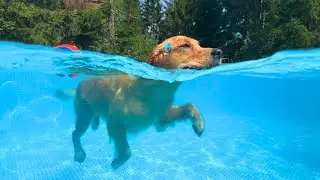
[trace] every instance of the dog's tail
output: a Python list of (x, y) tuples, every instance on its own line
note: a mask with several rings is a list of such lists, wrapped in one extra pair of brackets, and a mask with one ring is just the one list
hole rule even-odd
[(76, 89), (59, 89), (55, 91), (54, 96), (55, 97), (58, 99), (65, 101), (67, 101), (71, 99), (71, 98), (75, 96), (76, 92)]

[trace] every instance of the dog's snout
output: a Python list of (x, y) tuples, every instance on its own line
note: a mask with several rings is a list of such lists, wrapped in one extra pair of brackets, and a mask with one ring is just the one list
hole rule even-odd
[(224, 52), (220, 49), (216, 48), (212, 50), (211, 55), (216, 58), (221, 58), (223, 53)]

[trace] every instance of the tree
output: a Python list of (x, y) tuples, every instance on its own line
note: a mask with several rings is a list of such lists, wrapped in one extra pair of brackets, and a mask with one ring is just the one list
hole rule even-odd
[[(146, 51), (151, 51), (152, 46), (149, 46), (151, 42), (153, 46), (153, 42), (148, 40), (142, 33), (143, 32), (142, 27), (140, 12), (139, 0), (123, 0), (119, 8), (115, 9), (116, 14), (117, 18), (115, 28), (116, 26), (116, 39), (119, 48), (119, 52), (124, 55), (137, 57), (140, 60), (146, 60), (147, 55)], [(139, 51), (146, 53), (146, 54), (138, 53)]]
[[(320, 46), (320, 0), (195, 0), (168, 0), (164, 6), (159, 0), (144, 0), (139, 4), (140, 0), (101, 0), (97, 1), (71, 0), (0, 0), (0, 40), (6, 40), (49, 45), (55, 45), (62, 42), (73, 42), (82, 49), (125, 55), (141, 60), (145, 60), (152, 49), (159, 41), (174, 35), (186, 35), (198, 39), (202, 46), (219, 47), (223, 49), (225, 57), (229, 58), (233, 61), (240, 61), (250, 59), (256, 59), (270, 55), (276, 51), (295, 48), (309, 48)], [(244, 38), (238, 40), (234, 35), (239, 31)]]
[(160, 35), (164, 32), (161, 32), (163, 28), (164, 24), (163, 7), (161, 0), (143, 0), (141, 4), (141, 20), (144, 33), (148, 34), (151, 38), (158, 41), (160, 39)]
[(171, 2), (167, 2), (167, 9), (165, 13), (166, 28), (168, 32), (168, 36), (178, 35), (182, 34), (186, 35), (190, 35), (189, 34), (188, 30), (191, 25), (192, 21), (192, 16), (190, 12), (192, 12), (190, 10), (192, 6), (191, 5), (193, 2), (193, 0), (172, 0)]
[(32, 4), (45, 9), (56, 10), (54, 9), (59, 9), (63, 8), (64, 4), (64, 0), (24, 0), (23, 2), (27, 3), (28, 4)]
[(191, 21), (188, 30), (192, 36), (199, 40), (203, 46), (207, 46), (218, 47), (222, 45), (226, 40), (226, 32), (224, 31), (225, 27), (223, 16), (223, 8), (220, 2), (216, 0), (203, 0), (201, 1), (196, 1), (191, 5), (188, 6), (192, 8), (189, 10), (191, 17)]

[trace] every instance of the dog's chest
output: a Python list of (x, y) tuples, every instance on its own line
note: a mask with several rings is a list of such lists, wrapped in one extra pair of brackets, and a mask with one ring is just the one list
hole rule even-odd
[(131, 117), (136, 116), (141, 118), (145, 117), (150, 118), (158, 116), (164, 113), (171, 104), (173, 95), (167, 94), (170, 92), (164, 92), (160, 93), (160, 92), (154, 89), (149, 89), (133, 87), (128, 86), (127, 88), (122, 87), (117, 89), (114, 94), (115, 94), (112, 103), (111, 109), (113, 109), (113, 112), (118, 113), (123, 116), (129, 116)]
[(94, 79), (89, 81), (84, 85), (82, 97), (87, 100), (96, 113), (104, 117), (108, 120), (122, 121), (126, 126), (128, 130), (131, 129), (133, 131), (150, 126), (163, 118), (172, 104), (175, 94), (176, 89), (179, 85), (165, 83), (157, 81), (146, 80), (133, 77), (123, 76), (103, 79)]
[(122, 85), (121, 88), (117, 89), (114, 94), (115, 94), (110, 107), (110, 112), (112, 117), (116, 117), (118, 120), (122, 121), (125, 125), (128, 131), (136, 131), (142, 128), (146, 128), (164, 118), (165, 115), (169, 107), (171, 107), (175, 91), (172, 91), (166, 88), (151, 87), (145, 88), (141, 86), (129, 86), (125, 89)]

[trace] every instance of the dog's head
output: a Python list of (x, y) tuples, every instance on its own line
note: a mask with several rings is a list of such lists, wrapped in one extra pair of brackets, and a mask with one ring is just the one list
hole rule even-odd
[(148, 59), (148, 63), (154, 66), (163, 68), (168, 69), (175, 69), (179, 68), (186, 69), (204, 69), (219, 65), (221, 64), (222, 58), (222, 50), (215, 48), (205, 48), (200, 46), (198, 41), (194, 39), (184, 36), (175, 36), (167, 39), (157, 46), (151, 54)]

